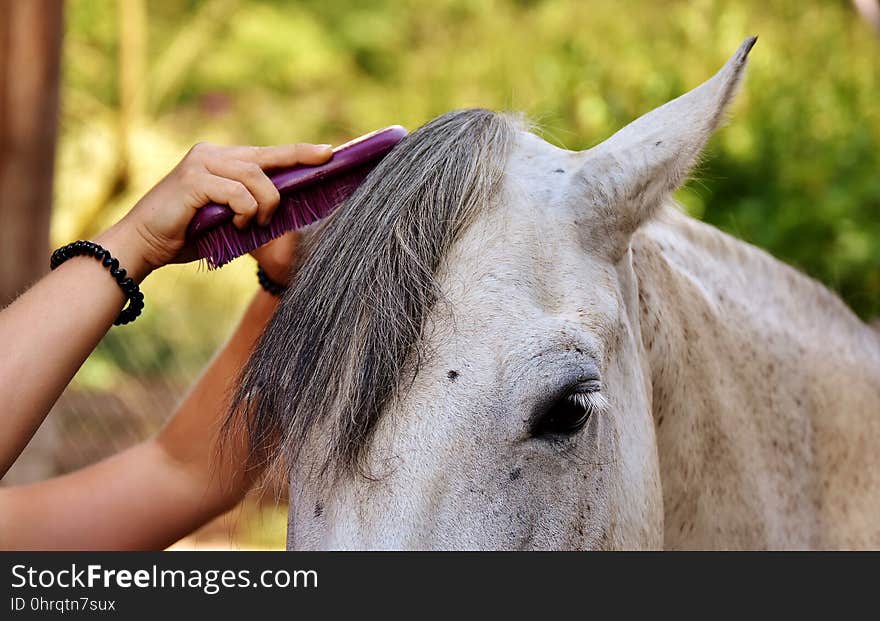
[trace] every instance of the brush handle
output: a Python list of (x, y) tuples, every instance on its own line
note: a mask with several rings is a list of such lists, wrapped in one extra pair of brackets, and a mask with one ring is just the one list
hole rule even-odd
[[(373, 161), (377, 161), (383, 157), (399, 142), (407, 135), (407, 130), (398, 124), (362, 136), (335, 148), (329, 161), (320, 165), (298, 165), (278, 171), (270, 176), (270, 180), (281, 193), (310, 186), (324, 181)], [(197, 211), (188, 228), (187, 237), (191, 239), (201, 236), (208, 231), (232, 221), (234, 213), (228, 206), (214, 203), (209, 203)]]

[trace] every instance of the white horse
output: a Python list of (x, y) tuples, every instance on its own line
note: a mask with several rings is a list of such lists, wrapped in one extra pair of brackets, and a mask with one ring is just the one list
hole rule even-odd
[[(420, 179), (403, 211), (393, 212), (393, 198), (407, 189), (388, 187), (371, 212), (369, 198), (383, 194), (380, 180), (370, 185), (332, 222), (307, 233), (308, 253), (295, 285), (248, 368), (241, 394), (255, 412), (255, 442), (288, 459), (291, 481), (289, 548), (349, 549), (863, 548), (880, 546), (880, 338), (827, 289), (761, 251), (683, 215), (668, 198), (690, 172), (735, 91), (754, 40), (750, 38), (712, 80), (638, 119), (596, 147), (577, 153), (554, 147), (505, 118), (483, 111), (481, 130), (496, 147), (467, 158), (479, 146), (448, 156), (472, 129), (467, 112), (423, 128), (378, 175), (447, 169), (445, 190)], [(440, 262), (414, 260), (438, 287), (434, 297), (409, 294), (422, 308), (398, 303), (407, 273), (398, 263), (435, 253)], [(356, 247), (333, 267), (331, 253), (346, 255), (345, 235), (357, 239), (359, 222), (384, 246)], [(504, 152), (498, 184), (477, 184), (481, 161)], [(458, 220), (431, 249), (431, 221)], [(417, 330), (401, 353), (386, 356), (410, 324)], [(364, 399), (360, 393), (390, 378), (393, 389)], [(318, 388), (289, 388), (305, 374)], [(257, 401), (251, 396), (266, 384), (274, 387)], [(470, 176), (453, 175), (458, 165), (468, 168)], [(320, 317), (301, 319), (315, 305)], [(375, 254), (383, 257), (371, 273), (369, 266)], [(465, 128), (448, 141), (450, 129)]]

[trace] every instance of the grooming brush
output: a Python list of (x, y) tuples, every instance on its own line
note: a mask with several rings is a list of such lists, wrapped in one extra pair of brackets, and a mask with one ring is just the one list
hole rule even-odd
[(199, 258), (205, 259), (211, 269), (217, 268), (289, 231), (300, 228), (326, 216), (349, 197), (388, 152), (408, 134), (405, 128), (395, 125), (367, 134), (335, 148), (329, 161), (321, 165), (298, 165), (275, 172), (270, 177), (282, 198), (268, 226), (254, 224), (240, 230), (232, 224), (234, 213), (228, 206), (211, 203), (201, 208), (190, 223), (186, 237), (196, 242)]

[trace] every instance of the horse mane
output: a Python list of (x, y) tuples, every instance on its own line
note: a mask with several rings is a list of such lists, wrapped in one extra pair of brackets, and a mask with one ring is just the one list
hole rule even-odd
[(386, 404), (418, 369), (418, 345), (426, 317), (439, 296), (434, 274), (451, 245), (479, 212), (488, 207), (499, 186), (518, 122), (511, 117), (479, 108), (446, 113), (409, 135), (391, 151), (352, 196), (313, 231), (301, 252), (292, 282), (242, 372), (226, 423), (226, 430), (246, 427), (250, 449), (249, 467), (281, 466), (290, 471), (313, 436), (316, 440), (318, 474), (366, 471), (363, 462), (364, 449)]

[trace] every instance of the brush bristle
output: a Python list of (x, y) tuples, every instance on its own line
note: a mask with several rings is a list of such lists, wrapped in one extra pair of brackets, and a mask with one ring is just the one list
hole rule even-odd
[(286, 233), (303, 227), (328, 215), (351, 195), (374, 167), (364, 166), (311, 186), (282, 193), (280, 202), (268, 226), (252, 225), (242, 230), (235, 227), (231, 222), (208, 231), (197, 239), (198, 256), (207, 262), (210, 269), (219, 268), (232, 260), (253, 250)]

